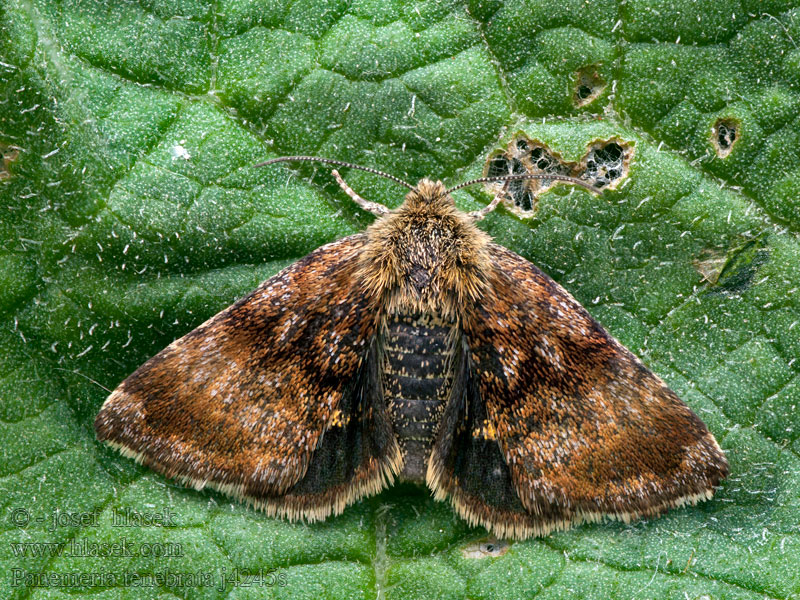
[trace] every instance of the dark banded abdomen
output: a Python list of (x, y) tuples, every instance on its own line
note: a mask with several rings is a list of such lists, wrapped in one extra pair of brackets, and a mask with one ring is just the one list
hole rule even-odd
[(453, 325), (428, 316), (412, 315), (398, 315), (387, 318), (383, 341), (383, 385), (387, 406), (395, 434), (404, 457), (404, 465), (399, 479), (424, 483), (426, 469), (438, 423), (444, 407), (451, 380), (447, 371), (452, 329)]

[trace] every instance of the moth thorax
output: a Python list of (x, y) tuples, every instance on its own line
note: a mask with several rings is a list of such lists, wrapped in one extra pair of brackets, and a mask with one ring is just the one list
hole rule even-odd
[(403, 457), (403, 464), (400, 479), (424, 484), (426, 470), (434, 439), (452, 381), (450, 356), (454, 347), (455, 323), (432, 313), (417, 313), (409, 311), (390, 314), (384, 320), (382, 331), (382, 381), (385, 398), (394, 433), (400, 446)]

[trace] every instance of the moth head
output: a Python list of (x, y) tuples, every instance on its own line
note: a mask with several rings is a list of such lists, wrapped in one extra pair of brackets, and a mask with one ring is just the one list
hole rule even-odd
[(373, 223), (366, 232), (367, 243), (360, 257), (359, 279), (365, 290), (379, 298), (390, 313), (430, 313), (451, 317), (457, 313), (457, 307), (469, 302), (476, 302), (485, 290), (488, 281), (489, 257), (488, 250), (489, 236), (475, 226), (473, 219), (458, 209), (442, 182), (423, 179), (418, 184), (416, 190), (409, 192), (401, 206)]
[(446, 187), (441, 181), (433, 181), (424, 177), (417, 184), (416, 188), (406, 195), (405, 203), (409, 206), (422, 207), (446, 206), (455, 208), (455, 204)]

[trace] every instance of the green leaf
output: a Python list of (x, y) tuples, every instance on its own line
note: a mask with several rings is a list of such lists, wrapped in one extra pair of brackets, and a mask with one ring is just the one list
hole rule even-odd
[[(800, 51), (800, 2), (740, 0), (514, 1), (199, 1), (3, 0), (0, 4), (0, 319), (0, 598), (199, 598), (788, 598), (800, 595)], [(483, 222), (496, 240), (535, 262), (571, 291), (606, 327), (673, 387), (709, 425), (731, 459), (732, 474), (711, 501), (646, 522), (597, 524), (511, 545), (497, 556), (465, 552), (487, 533), (469, 527), (421, 488), (403, 485), (353, 505), (342, 516), (311, 526), (270, 519), (219, 494), (186, 490), (96, 443), (91, 423), (107, 392), (145, 360), (283, 267), (322, 244), (364, 228), (370, 220), (339, 191), (324, 168), (250, 168), (259, 160), (280, 154), (315, 154), (371, 165), (413, 182), (425, 175), (455, 183), (482, 173), (487, 158), (520, 131), (569, 161), (581, 161), (591, 141), (618, 138), (636, 150), (620, 188), (597, 197), (559, 185), (541, 195), (534, 218), (523, 220), (501, 208)], [(348, 183), (366, 197), (396, 207), (404, 190), (366, 173), (349, 172)], [(489, 196), (476, 188), (456, 195), (465, 210), (485, 205)], [(126, 516), (147, 514), (162, 521), (124, 525)]]

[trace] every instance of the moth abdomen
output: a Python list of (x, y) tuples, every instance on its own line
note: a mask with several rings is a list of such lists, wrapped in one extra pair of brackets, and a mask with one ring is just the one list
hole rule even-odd
[(383, 389), (393, 429), (403, 455), (403, 468), (400, 474), (401, 479), (424, 484), (428, 460), (452, 378), (449, 373), (451, 343), (454, 324), (429, 315), (409, 314), (399, 314), (387, 319), (384, 329), (382, 346), (383, 350), (382, 375)]

